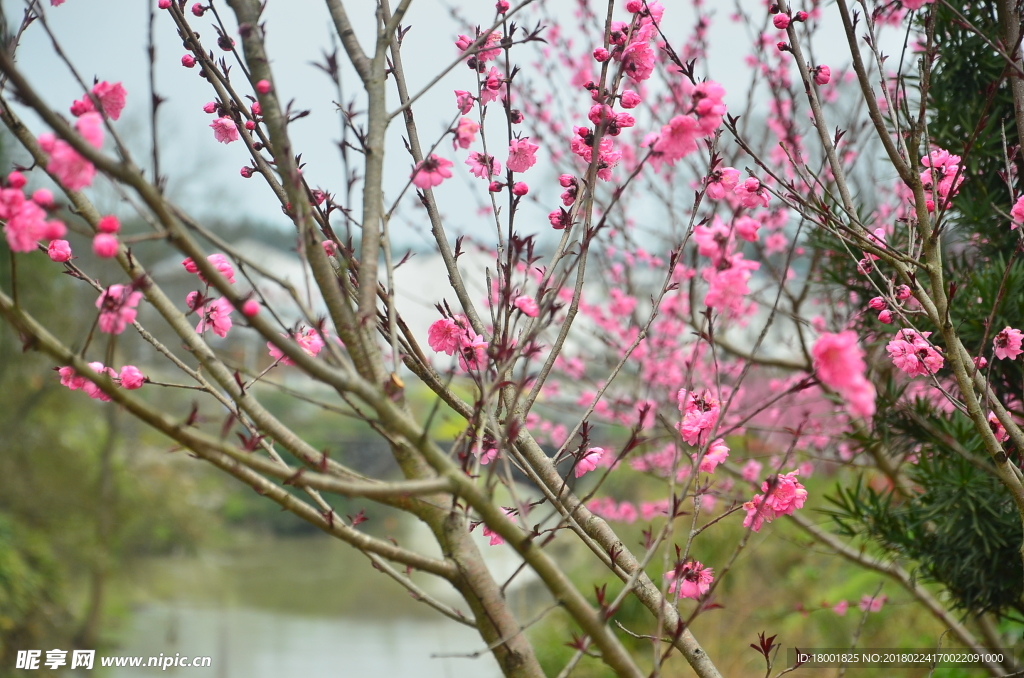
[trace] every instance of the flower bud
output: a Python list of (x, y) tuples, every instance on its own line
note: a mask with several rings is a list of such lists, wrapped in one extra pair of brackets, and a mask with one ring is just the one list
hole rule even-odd
[(260, 310), (260, 304), (254, 299), (245, 300), (241, 310), (244, 316), (251, 318), (257, 315)]
[(92, 245), (92, 249), (95, 255), (101, 258), (112, 258), (116, 256), (119, 248), (119, 242), (115, 235), (104, 233), (100, 233), (93, 237)]
[(56, 240), (64, 238), (67, 232), (67, 229), (63, 222), (56, 220), (49, 220), (44, 223), (42, 235), (42, 239), (48, 241)]
[(121, 226), (117, 217), (113, 215), (108, 215), (101, 218), (97, 224), (97, 229), (100, 233), (115, 234), (119, 232)]
[(137, 367), (131, 365), (127, 365), (122, 368), (119, 377), (121, 387), (128, 390), (134, 390), (142, 387), (147, 379)]
[(641, 98), (635, 91), (627, 89), (622, 92), (620, 99), (623, 108), (630, 109), (635, 108), (641, 102)]
[(72, 251), (69, 243), (65, 240), (52, 240), (49, 244), (47, 252), (48, 256), (53, 262), (64, 263), (72, 258)]
[(35, 190), (32, 195), (32, 200), (38, 205), (45, 208), (53, 207), (54, 203), (54, 197), (51, 191), (44, 188)]

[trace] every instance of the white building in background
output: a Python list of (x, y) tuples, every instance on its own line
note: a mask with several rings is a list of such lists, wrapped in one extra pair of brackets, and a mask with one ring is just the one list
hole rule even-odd
[[(395, 269), (396, 308), (422, 345), (426, 347), (427, 329), (439, 317), (435, 305), (446, 299), (456, 313), (461, 309), (450, 284), (443, 260), (438, 253), (414, 254)], [(295, 251), (284, 250), (256, 239), (244, 238), (231, 245), (243, 257), (254, 262), (292, 286), (315, 316), (325, 316), (327, 312), (322, 296), (308, 267)], [(188, 291), (202, 288), (202, 283), (182, 266), (182, 256), (177, 254), (153, 265), (151, 275), (175, 300), (184, 298)], [(245, 272), (284, 323), (289, 324), (304, 322), (302, 313), (289, 294), (281, 286), (246, 266)], [(479, 251), (468, 251), (459, 257), (458, 263), (474, 299), (481, 304), (486, 303), (485, 270), (489, 265), (493, 278), (494, 261)], [(249, 288), (249, 280), (236, 268), (236, 285), (243, 289)], [(383, 265), (379, 275), (385, 280)], [(395, 253), (398, 260), (405, 253)]]
[[(440, 317), (435, 306), (446, 300), (453, 312), (461, 313), (461, 307), (449, 281), (448, 272), (439, 253), (414, 253), (394, 270), (397, 310), (427, 355), (433, 355), (427, 344), (428, 327)], [(243, 238), (231, 244), (237, 253), (292, 285), (315, 318), (326, 317), (327, 312), (322, 296), (308, 267), (296, 251), (283, 249), (254, 238)], [(248, 267), (236, 271), (236, 285), (247, 290), (251, 281), (282, 322), (289, 326), (305, 324), (305, 318), (288, 292), (275, 282)], [(470, 248), (458, 258), (458, 265), (466, 285), (482, 316), (487, 319), (486, 273), (489, 269), (492, 280), (496, 278), (494, 258), (475, 248)], [(185, 295), (190, 291), (203, 288), (197, 277), (183, 269), (181, 255), (175, 255), (153, 266), (152, 275), (183, 307)], [(759, 355), (799, 360), (801, 356), (790, 319), (779, 313), (759, 350)], [(768, 308), (760, 308), (744, 327), (734, 325), (724, 334), (737, 348), (750, 350), (756, 343), (759, 333), (769, 315)], [(596, 350), (600, 345), (597, 328), (587, 314), (578, 314), (568, 344), (569, 351), (589, 346), (592, 341)], [(644, 269), (633, 271), (634, 283), (649, 285), (649, 294), (637, 294), (637, 319), (643, 323), (650, 308), (650, 297), (662, 286), (661, 274)], [(253, 368), (266, 366), (266, 346), (262, 337), (240, 342), (245, 351), (245, 363)], [(592, 278), (584, 288), (584, 299), (592, 305), (608, 298), (603, 280)], [(451, 366), (450, 356), (439, 355), (435, 364), (440, 370)], [(239, 342), (242, 333), (232, 333), (224, 344)], [(400, 251), (395, 253), (396, 265), (406, 253)], [(382, 265), (380, 279), (385, 280), (386, 273)], [(554, 330), (549, 328), (547, 335), (553, 335)], [(756, 277), (751, 286), (756, 287)]]

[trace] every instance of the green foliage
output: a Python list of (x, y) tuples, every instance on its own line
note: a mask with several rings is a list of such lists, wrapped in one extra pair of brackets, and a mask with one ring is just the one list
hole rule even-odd
[(849, 488), (838, 486), (833, 517), (847, 536), (863, 535), (871, 539), (890, 556), (916, 561), (920, 576), (943, 585), (957, 608), (974, 613), (990, 611), (1003, 616), (1010, 610), (1024, 611), (1020, 601), (1022, 592), (1021, 531), (1020, 518), (1009, 495), (996, 476), (970, 420), (960, 413), (944, 417), (920, 399), (914, 407), (891, 418), (897, 436), (922, 443), (916, 463), (906, 465), (907, 475), (919, 489), (910, 500), (903, 500), (890, 490), (878, 491), (860, 482)]
[(976, 254), (964, 254), (956, 262), (969, 281), (962, 298), (956, 305), (959, 334), (968, 350), (987, 357), (989, 362), (986, 372), (990, 385), (1003, 402), (1020, 402), (1024, 394), (1024, 372), (1020, 361), (994, 359), (992, 351), (993, 339), (998, 332), (1007, 326), (1020, 327), (1024, 318), (1024, 296), (1020, 293), (1024, 288), (1024, 262), (1018, 260), (1009, 265), (1005, 254), (994, 255), (986, 261), (972, 262)]
[[(0, 323), (0, 666), (11, 666), (1, 655), (12, 648), (68, 647), (83, 627), (81, 601), (90, 599), (82, 584), (106, 577), (140, 556), (186, 549), (200, 540), (212, 522), (200, 519), (196, 488), (203, 482), (201, 474), (183, 472), (182, 465), (195, 466), (185, 455), (166, 455), (165, 442), (111, 406), (62, 387), (49, 359), (25, 347), (7, 323)], [(18, 302), (73, 346), (83, 340), (82, 328), (92, 325), (94, 292), (74, 283), (39, 252), (18, 256), (39, 258), (48, 265), (18, 265)], [(10, 294), (10, 255), (0, 237), (0, 284)]]
[[(942, 584), (956, 608), (975, 614), (986, 610), (1001, 615), (1022, 610), (1021, 523), (1008, 494), (996, 477), (973, 424), (961, 413), (948, 414), (919, 399), (909, 406), (904, 395), (908, 380), (893, 371), (881, 350), (898, 326), (885, 326), (866, 313), (859, 325), (863, 336), (875, 337), (871, 351), (883, 358), (877, 361), (878, 410), (870, 436), (857, 440), (862, 446), (875, 445), (897, 461), (911, 455), (917, 460), (902, 467), (916, 488), (909, 501), (861, 483), (836, 493), (834, 517), (843, 533), (865, 537), (889, 556), (909, 561), (923, 578)], [(1011, 155), (1018, 142), (1011, 95), (1002, 59), (945, 4), (937, 3), (929, 9), (937, 52), (930, 80), (928, 131), (932, 148), (942, 148), (963, 157), (964, 181), (949, 213), (942, 215), (945, 277), (954, 287), (949, 314), (968, 352), (988, 358), (987, 379), (1002, 402), (1021, 402), (1024, 377), (1019, 361), (993, 359), (992, 339), (1003, 327), (1024, 325), (1024, 263), (1013, 260), (1019, 237), (1009, 227), (1010, 194), (1007, 188), (1003, 133)], [(833, 290), (857, 293), (863, 302), (876, 295), (848, 257), (822, 271), (822, 283)], [(956, 9), (992, 42), (999, 42), (996, 3), (987, 1), (956, 3)], [(841, 244), (826, 234), (818, 234), (814, 245), (838, 251)], [(937, 332), (930, 339), (942, 343)]]
[[(928, 131), (935, 145), (962, 156), (964, 163), (964, 182), (955, 203), (955, 212), (949, 216), (963, 235), (981, 234), (982, 238), (980, 255), (1003, 251), (1009, 242), (1006, 216), (1011, 206), (1009, 192), (1004, 179), (1006, 167), (1001, 133), (1005, 132), (1006, 143), (1011, 148), (1019, 143), (1014, 122), (1013, 102), (1002, 58), (988, 45), (986, 40), (965, 26), (949, 7), (937, 2), (932, 9), (935, 13), (935, 39), (940, 55), (934, 64), (929, 94), (930, 114)], [(959, 2), (955, 8), (992, 41), (999, 42), (996, 2), (986, 0), (979, 2)]]
[(10, 667), (18, 650), (38, 648), (51, 638), (65, 632), (68, 620), (62, 601), (64, 588), (59, 572), (59, 567), (44, 536), (21, 527), (8, 516), (0, 512), (0, 666)]

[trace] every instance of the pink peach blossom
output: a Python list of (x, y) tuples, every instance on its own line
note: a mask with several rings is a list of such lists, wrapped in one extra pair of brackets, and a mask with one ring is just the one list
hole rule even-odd
[[(30, 252), (36, 249), (37, 242), (44, 237), (46, 230), (46, 212), (33, 201), (25, 201), (22, 195), (16, 208), (8, 208), (4, 211), (8, 220), (4, 228), (6, 240), (12, 252)], [(19, 195), (21, 191), (16, 191)]]
[[(112, 398), (101, 390), (99, 386), (87, 379), (81, 388), (90, 398), (99, 400), (103, 402), (109, 402)], [(89, 367), (94, 371), (102, 375), (105, 375), (113, 379), (117, 377), (117, 373), (110, 367), (105, 367), (101, 362), (90, 362)]]
[(707, 197), (713, 200), (722, 200), (726, 195), (734, 190), (738, 183), (740, 174), (737, 169), (730, 167), (726, 167), (714, 172), (706, 178), (706, 191)]
[(119, 250), (120, 245), (116, 236), (111, 234), (103, 233), (99, 233), (94, 236), (92, 243), (92, 251), (97, 257), (104, 258), (112, 258), (116, 256)]
[(987, 419), (991, 429), (997, 441), (1002, 442), (1009, 440), (1009, 436), (1005, 428), (994, 413), (990, 412)]
[(429, 157), (419, 162), (414, 169), (412, 176), (412, 183), (421, 189), (425, 190), (439, 185), (446, 179), (452, 176), (451, 169), (453, 163), (447, 159), (431, 154)]
[(481, 369), (486, 366), (487, 360), (487, 350), (489, 346), (488, 342), (482, 336), (471, 332), (467, 332), (459, 349), (459, 363), (462, 370), (467, 371), (474, 369)]
[(1024, 195), (1022, 195), (1017, 200), (1011, 209), (1010, 213), (1012, 221), (1011, 222), (1011, 230), (1015, 229), (1023, 223), (1024, 223)]
[(112, 334), (119, 334), (123, 332), (127, 325), (135, 321), (137, 313), (136, 308), (144, 295), (140, 291), (135, 291), (130, 287), (118, 284), (114, 284), (107, 288), (96, 300), (95, 305), (100, 311), (98, 326), (101, 332)]
[(764, 522), (771, 522), (780, 515), (790, 515), (796, 510), (802, 508), (807, 496), (807, 491), (797, 479), (798, 471), (794, 471), (786, 474), (780, 474), (762, 483), (762, 494), (756, 495), (749, 501), (744, 503), (743, 508), (748, 513), (742, 524), (756, 532), (760, 530)]
[(472, 96), (470, 92), (461, 90), (455, 90), (455, 94), (457, 99), (457, 106), (463, 115), (469, 113), (472, 109), (475, 98)]
[(47, 253), (50, 259), (55, 262), (62, 263), (68, 261), (72, 258), (72, 250), (67, 240), (52, 240), (49, 244)]
[(627, 89), (622, 92), (620, 98), (620, 102), (623, 108), (630, 109), (634, 108), (640, 104), (642, 100), (635, 90)]
[[(111, 83), (105, 81), (101, 81), (92, 87), (92, 94), (99, 100), (105, 114), (112, 120), (118, 120), (125, 106), (127, 93), (121, 82)], [(87, 96), (83, 99), (91, 101)]]
[(824, 333), (818, 338), (811, 351), (816, 375), (823, 384), (834, 390), (847, 400), (853, 415), (866, 418), (874, 414), (874, 387), (865, 377), (866, 367), (863, 350), (860, 346), (856, 333), (850, 330), (839, 333)]
[(91, 145), (96, 148), (102, 148), (104, 137), (104, 129), (102, 117), (98, 113), (90, 112), (82, 115), (76, 123), (76, 129), (83, 138)]
[(147, 379), (137, 367), (130, 365), (125, 365), (121, 371), (119, 377), (121, 387), (130, 390), (141, 388)]
[(605, 452), (604, 448), (597, 447), (593, 447), (588, 449), (586, 453), (579, 458), (574, 469), (574, 475), (578, 478), (584, 475), (584, 474), (597, 468), (598, 463)]
[[(687, 444), (695, 446), (704, 432), (712, 429), (717, 422), (720, 409), (720, 402), (705, 392), (699, 395), (693, 392), (686, 393), (684, 388), (678, 394), (680, 412), (684, 415), (681, 423), (677, 425), (679, 430)], [(681, 400), (685, 397), (685, 401)]]
[(82, 389), (88, 381), (85, 377), (80, 376), (71, 366), (65, 366), (58, 369), (61, 385), (73, 391)]
[(434, 351), (452, 355), (460, 348), (466, 336), (466, 324), (461, 319), (457, 320), (446, 318), (441, 318), (433, 323), (428, 330), (428, 344)]
[(240, 135), (234, 120), (229, 116), (223, 116), (216, 119), (209, 125), (214, 131), (216, 141), (221, 143), (228, 144), (239, 139)]
[(770, 201), (770, 195), (759, 180), (753, 177), (749, 177), (743, 182), (737, 185), (734, 192), (739, 198), (741, 204), (749, 209), (753, 209), (761, 207), (767, 207)]
[(1021, 348), (1024, 335), (1021, 331), (1008, 326), (996, 335), (993, 341), (994, 347), (994, 354), (997, 359), (1006, 359), (1015, 360), (1022, 352)]
[(493, 176), (499, 175), (501, 171), (501, 164), (493, 156), (489, 156), (483, 153), (475, 152), (470, 154), (464, 162), (470, 169), (470, 173), (479, 178), (488, 179)]
[[(95, 384), (87, 378), (78, 374), (71, 366), (65, 366), (58, 370), (61, 384), (71, 390), (82, 390), (91, 398), (107, 402), (112, 399), (105, 393)], [(94, 371), (116, 379), (117, 373), (111, 368), (105, 367), (101, 362), (91, 362), (88, 366)]]
[(506, 165), (508, 169), (514, 172), (525, 172), (537, 163), (536, 154), (539, 146), (529, 141), (528, 137), (522, 139), (514, 139), (510, 142), (509, 149), (509, 153)]
[[(307, 328), (299, 331), (294, 338), (295, 341), (305, 353), (311, 357), (316, 357), (323, 348), (325, 344), (319, 333), (315, 328)], [(284, 365), (294, 365), (295, 363), (289, 358), (285, 356), (281, 349), (271, 342), (267, 342), (270, 357)]]
[(763, 466), (763, 464), (753, 459), (749, 459), (744, 465), (741, 470), (741, 476), (745, 481), (752, 482), (756, 481), (760, 476)]
[(58, 182), (64, 187), (70, 190), (80, 190), (91, 185), (95, 174), (95, 166), (80, 155), (68, 144), (64, 140), (54, 139), (52, 135), (40, 135), (39, 142), (44, 151), (50, 155), (46, 168), (48, 172), (56, 176)]
[(113, 215), (107, 215), (99, 219), (96, 227), (98, 231), (102, 233), (115, 234), (120, 231), (120, 223), (117, 217)]
[[(213, 265), (220, 274), (231, 284), (235, 284), (234, 270), (232, 265), (225, 255), (218, 253), (207, 256), (208, 262)], [(187, 258), (181, 262), (187, 272), (198, 275), (201, 281), (208, 284), (208, 282), (191, 258)]]
[(796, 510), (802, 508), (807, 496), (807, 491), (797, 480), (798, 471), (776, 475), (774, 489), (769, 481), (762, 482), (762, 491), (766, 498), (766, 506), (770, 507), (777, 515), (790, 515)]
[[(730, 450), (721, 437), (712, 442), (707, 451), (700, 459), (699, 470), (706, 473), (713, 473), (719, 464), (723, 463), (728, 458)], [(698, 460), (698, 454), (694, 452), (691, 456), (695, 462)]]
[(665, 578), (671, 580), (669, 587), (669, 594), (677, 594), (677, 598), (686, 598), (697, 599), (706, 594), (714, 580), (713, 570), (694, 560), (679, 564), (671, 571), (665, 574)]
[(831, 69), (826, 65), (821, 65), (813, 69), (815, 83), (819, 85), (825, 85), (829, 83), (831, 76)]
[(480, 128), (479, 124), (470, 118), (466, 117), (462, 117), (454, 130), (453, 148), (460, 148), (467, 149), (473, 143)]
[(926, 340), (931, 332), (920, 332), (910, 329), (901, 329), (897, 333), (895, 338), (888, 343), (886, 348), (895, 366), (910, 376), (925, 376), (936, 373), (944, 365), (944, 359), (939, 349), (933, 346)]
[(525, 315), (529, 317), (536, 317), (539, 312), (539, 308), (536, 302), (530, 296), (521, 295), (515, 299), (514, 306), (520, 310)]
[(685, 115), (676, 115), (661, 130), (661, 134), (652, 147), (653, 151), (660, 154), (660, 160), (666, 163), (671, 164), (697, 150), (696, 140), (700, 134), (699, 124), (697, 120), (691, 116)]
[(859, 604), (860, 609), (865, 612), (876, 612), (880, 611), (884, 604), (888, 599), (886, 595), (872, 596), (864, 594)]
[(233, 310), (231, 303), (223, 296), (206, 304), (200, 311), (200, 320), (196, 328), (197, 334), (202, 334), (208, 329), (222, 338), (226, 337), (232, 326), (231, 314)]
[(758, 242), (758, 230), (761, 225), (758, 221), (751, 217), (744, 215), (739, 217), (734, 221), (733, 225), (737, 235), (741, 238), (749, 242)]

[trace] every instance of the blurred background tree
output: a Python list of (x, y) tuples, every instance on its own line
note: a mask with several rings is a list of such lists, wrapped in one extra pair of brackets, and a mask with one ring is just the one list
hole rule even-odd
[[(0, 328), (0, 664), (10, 666), (17, 649), (48, 647), (97, 647), (110, 575), (139, 557), (194, 547), (209, 531), (210, 520), (200, 520), (193, 489), (203, 476), (179, 471), (183, 460), (168, 456), (142, 427), (95, 401), (79, 398), (48, 376), (52, 371), (41, 355), (25, 350), (21, 338), (6, 325)], [(76, 325), (90, 306), (84, 289), (53, 268), (32, 267), (18, 271), (19, 300), (62, 330)], [(0, 276), (10, 281), (10, 258), (5, 246), (0, 257)]]

